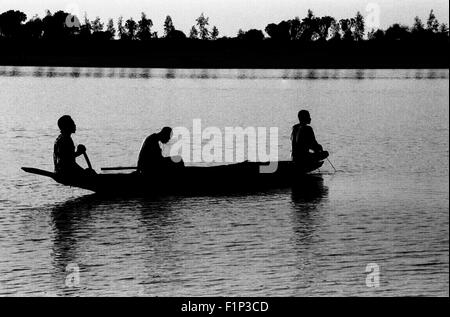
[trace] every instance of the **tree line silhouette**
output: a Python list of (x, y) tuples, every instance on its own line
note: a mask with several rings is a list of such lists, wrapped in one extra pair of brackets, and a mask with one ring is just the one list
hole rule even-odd
[(91, 21), (86, 14), (81, 19), (64, 11), (46, 12), (45, 17), (33, 16), (29, 20), (24, 12), (11, 10), (0, 13), (0, 65), (25, 65), (121, 67), (248, 68), (433, 68), (448, 68), (449, 29), (447, 25), (439, 22), (432, 9), (424, 23), (417, 16), (411, 26), (394, 24), (385, 29), (369, 29), (363, 16), (359, 11), (354, 17), (337, 20), (330, 16), (316, 16), (310, 9), (304, 18), (296, 18), (266, 25), (264, 29), (239, 30), (235, 36), (221, 36), (218, 28), (210, 23), (209, 17), (202, 13), (193, 23), (187, 34), (178, 29), (170, 16), (165, 17), (162, 34), (155, 31), (153, 21), (143, 12), (138, 20), (127, 18), (109, 19), (105, 22), (98, 17)]
[(421, 41), (426, 40), (449, 39), (449, 29), (446, 23), (439, 23), (432, 9), (425, 25), (417, 15), (414, 20), (414, 24), (410, 27), (396, 23), (385, 30), (381, 29), (366, 30), (364, 18), (361, 13), (357, 12), (355, 17), (338, 20), (330, 16), (317, 17), (310, 9), (304, 19), (296, 18), (268, 24), (264, 30), (252, 29), (244, 32), (241, 28), (235, 37), (219, 37), (219, 30), (215, 25), (209, 30), (209, 18), (202, 13), (195, 21), (187, 37), (184, 32), (175, 28), (172, 18), (168, 15), (165, 20), (163, 35), (159, 36), (157, 32), (152, 31), (153, 21), (143, 12), (138, 22), (131, 18), (124, 20), (122, 16), (118, 18), (116, 23), (113, 19), (108, 19), (105, 25), (98, 16), (92, 21), (85, 15), (81, 22), (78, 17), (63, 11), (58, 11), (52, 14), (48, 9), (44, 18), (35, 15), (27, 21), (27, 15), (20, 11), (9, 10), (0, 14), (0, 39), (17, 40), (35, 40), (39, 39), (52, 40), (70, 40), (74, 39), (91, 40), (136, 40), (145, 41), (158, 38), (173, 39), (188, 39), (215, 40), (234, 39), (256, 41), (266, 40), (311, 42), (316, 41), (345, 41), (416, 40)]

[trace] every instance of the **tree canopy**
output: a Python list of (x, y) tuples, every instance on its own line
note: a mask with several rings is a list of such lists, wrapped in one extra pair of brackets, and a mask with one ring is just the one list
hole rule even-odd
[[(397, 23), (390, 26), (385, 30), (379, 29), (367, 30), (363, 15), (358, 11), (354, 17), (337, 20), (330, 16), (319, 17), (314, 14), (312, 10), (309, 10), (304, 18), (296, 17), (292, 19), (267, 24), (263, 30), (253, 29), (246, 31), (240, 30), (233, 39), (239, 40), (258, 41), (266, 40), (277, 41), (291, 41), (312, 42), (341, 41), (348, 42), (385, 40), (389, 41), (408, 40), (419, 41), (444, 40), (449, 38), (449, 25), (439, 22), (433, 10), (431, 10), (425, 23), (417, 16), (413, 19), (411, 28)], [(28, 20), (26, 14), (20, 11), (10, 10), (0, 14), (0, 39), (15, 40), (66, 40), (77, 39), (146, 41), (158, 38), (157, 32), (151, 31), (154, 25), (152, 20), (142, 11), (140, 19), (136, 22), (132, 17), (125, 20), (121, 16), (115, 21), (110, 17), (105, 24), (99, 16), (90, 21), (86, 13), (81, 23), (79, 18), (63, 11), (58, 11), (52, 14), (48, 9), (44, 18), (35, 15)], [(202, 12), (188, 32), (188, 39), (208, 41), (214, 40), (231, 39), (226, 37), (221, 37), (218, 27), (214, 25), (210, 28), (210, 19)], [(172, 18), (168, 14), (163, 24), (163, 38), (174, 40), (187, 39), (186, 33), (175, 28)]]

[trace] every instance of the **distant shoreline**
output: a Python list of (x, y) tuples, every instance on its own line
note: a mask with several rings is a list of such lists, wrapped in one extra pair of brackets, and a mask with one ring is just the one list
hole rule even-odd
[(428, 69), (449, 68), (449, 42), (424, 43), (406, 42), (387, 42), (383, 43), (365, 42), (339, 43), (304, 43), (265, 41), (259, 42), (225, 41), (205, 42), (152, 40), (147, 42), (128, 41), (84, 42), (52, 42), (46, 41), (24, 42), (0, 41), (0, 66), (98, 67), (186, 68), (237, 69), (383, 69), (393, 68), (406, 69)]

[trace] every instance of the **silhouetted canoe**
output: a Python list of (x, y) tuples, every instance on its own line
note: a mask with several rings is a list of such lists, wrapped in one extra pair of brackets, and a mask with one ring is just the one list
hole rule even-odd
[(144, 177), (136, 172), (130, 173), (110, 173), (87, 176), (80, 180), (68, 183), (59, 179), (55, 173), (34, 168), (22, 167), (25, 172), (31, 173), (52, 178), (57, 182), (67, 186), (72, 186), (103, 194), (134, 194), (138, 195), (165, 194), (217, 193), (239, 191), (251, 191), (272, 188), (290, 187), (301, 181), (305, 175), (323, 166), (323, 161), (314, 162), (306, 166), (299, 166), (290, 161), (280, 161), (275, 172), (271, 173), (260, 173), (260, 167), (268, 164), (253, 162), (246, 162), (234, 164), (208, 167), (187, 167), (168, 172), (159, 173), (153, 177)]

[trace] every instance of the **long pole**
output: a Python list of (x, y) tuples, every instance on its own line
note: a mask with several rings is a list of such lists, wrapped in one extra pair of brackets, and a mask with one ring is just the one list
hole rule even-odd
[(329, 159), (327, 157), (327, 160), (330, 164), (334, 170), (336, 173), (337, 171)]
[(127, 167), (105, 167), (101, 168), (102, 171), (106, 171), (121, 170), (129, 170), (136, 169), (138, 168), (134, 166), (131, 166)]
[(86, 152), (84, 152), (83, 155), (85, 159), (89, 169), (92, 169), (92, 166), (90, 161), (88, 157)]

